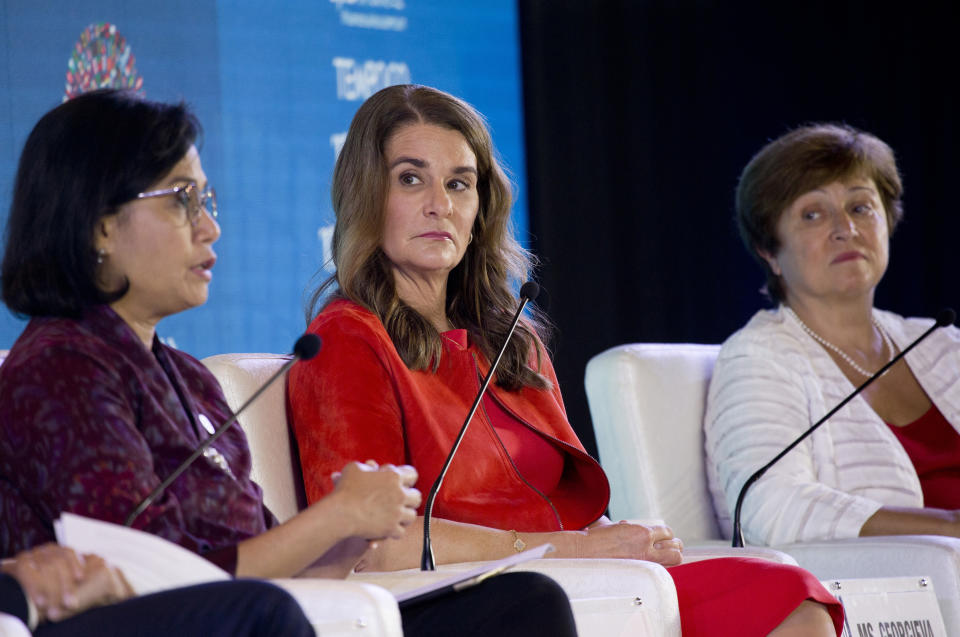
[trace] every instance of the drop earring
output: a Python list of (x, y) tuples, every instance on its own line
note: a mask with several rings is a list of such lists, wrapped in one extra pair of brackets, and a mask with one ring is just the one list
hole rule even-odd
[(97, 250), (96, 255), (96, 262), (98, 265), (103, 263), (104, 262), (104, 258), (106, 254), (104, 249), (101, 248)]

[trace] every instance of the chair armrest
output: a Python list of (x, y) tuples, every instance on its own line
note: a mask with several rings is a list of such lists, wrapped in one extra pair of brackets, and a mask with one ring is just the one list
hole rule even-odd
[[(606, 637), (610, 635), (654, 635), (667, 637), (680, 636), (680, 622), (677, 596), (672, 579), (666, 569), (655, 563), (635, 560), (600, 559), (544, 559), (525, 562), (513, 570), (539, 572), (556, 580), (570, 598), (579, 633), (583, 637)], [(477, 567), (480, 563), (441, 565), (438, 571), (426, 573), (416, 570), (408, 570), (392, 572), (352, 574), (348, 580), (374, 583), (398, 593)]]
[(928, 577), (932, 580), (945, 625), (952, 628), (951, 635), (956, 635), (960, 622), (960, 539), (942, 536), (905, 535), (867, 537), (799, 543), (777, 547), (793, 556), (801, 566), (812, 572), (820, 580), (855, 578), (876, 578), (906, 576)]
[(402, 637), (402, 626), (397, 602), (392, 594), (383, 588), (365, 582), (309, 578), (277, 579), (270, 581), (289, 592), (298, 602), (318, 635), (328, 636), (355, 635), (362, 628), (363, 634), (372, 637)]
[(735, 548), (723, 541), (706, 541), (692, 546), (685, 546), (683, 551), (685, 563), (718, 558), (737, 557), (760, 558), (778, 563), (796, 566), (798, 562), (794, 557), (786, 552), (774, 548), (758, 546), (750, 546)]
[[(556, 580), (570, 597), (579, 632), (582, 636), (635, 635), (680, 636), (680, 620), (678, 599), (673, 581), (666, 569), (656, 563), (636, 560), (606, 559), (547, 559), (532, 561), (521, 565), (520, 569), (540, 572)], [(645, 621), (638, 622), (640, 630), (630, 633), (630, 623), (616, 621), (615, 612), (624, 613), (623, 604), (635, 604), (644, 610)], [(606, 604), (600, 604), (601, 600), (606, 600)]]
[[(370, 584), (337, 580), (307, 579), (278, 579), (271, 582), (288, 591), (298, 602), (318, 635), (331, 636), (353, 636), (360, 628), (367, 637), (403, 637), (399, 611), (393, 595), (384, 589)], [(30, 637), (31, 633), (19, 618), (0, 612), (0, 637)]]
[(31, 634), (27, 627), (18, 617), (0, 612), (0, 637), (30, 637)]

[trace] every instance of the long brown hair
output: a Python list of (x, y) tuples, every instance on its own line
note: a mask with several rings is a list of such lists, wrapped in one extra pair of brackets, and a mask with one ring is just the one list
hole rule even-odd
[[(336, 218), (332, 249), (336, 273), (325, 280), (312, 294), (308, 303), (307, 321), (316, 315), (325, 294), (335, 285), (331, 298), (346, 298), (367, 308), (379, 317), (404, 363), (412, 370), (437, 369), (442, 352), (441, 336), (431, 323), (398, 297), (389, 261), (381, 248), (387, 187), (386, 143), (401, 127), (418, 123), (435, 125), (460, 132), (477, 158), (479, 210), (472, 229), (473, 237), (461, 262), (450, 272), (447, 285), (446, 311), (451, 324), (467, 330), (471, 340), (490, 361), (504, 340), (517, 303), (511, 288), (530, 276), (535, 259), (514, 240), (508, 220), (513, 199), (509, 180), (497, 162), (490, 135), (481, 115), (465, 102), (436, 89), (415, 85), (396, 85), (378, 91), (360, 107), (353, 119), (335, 167), (332, 188), (332, 203)], [(497, 373), (497, 385), (513, 391), (523, 386), (550, 388), (550, 381), (528, 365), (531, 350), (535, 350), (538, 370), (544, 353), (537, 337), (546, 338), (546, 319), (534, 309), (511, 338)]]

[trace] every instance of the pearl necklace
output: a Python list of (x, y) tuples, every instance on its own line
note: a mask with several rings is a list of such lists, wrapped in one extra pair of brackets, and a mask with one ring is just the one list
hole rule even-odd
[[(804, 331), (820, 344), (832, 351), (842, 358), (849, 366), (861, 375), (865, 377), (873, 376), (855, 362), (852, 358), (838, 347), (823, 338), (804, 323), (795, 312), (789, 306), (784, 306), (785, 310), (790, 313), (799, 324)], [(880, 334), (885, 348), (888, 353), (888, 362), (894, 357), (894, 350), (893, 345), (888, 335), (875, 318), (871, 317), (871, 321)]]

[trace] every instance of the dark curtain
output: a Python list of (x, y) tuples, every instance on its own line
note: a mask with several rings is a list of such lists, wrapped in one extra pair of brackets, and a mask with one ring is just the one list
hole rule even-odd
[(891, 242), (891, 264), (877, 294), (876, 306), (908, 315), (932, 315), (943, 306), (960, 306), (953, 256), (960, 229), (956, 112), (958, 22), (948, 4), (936, 10), (923, 3), (827, 2), (740, 4), (733, 2), (615, 2), (519, 0), (520, 11), (532, 248), (541, 259), (542, 305), (557, 326), (552, 347), (570, 418), (590, 453), (597, 453), (582, 383), (588, 358), (614, 345), (630, 342), (721, 342), (767, 302), (759, 293), (763, 274), (739, 242), (733, 222), (733, 195), (740, 169), (766, 141), (799, 124), (816, 121), (846, 122), (878, 135), (894, 148), (905, 184), (905, 218)]

